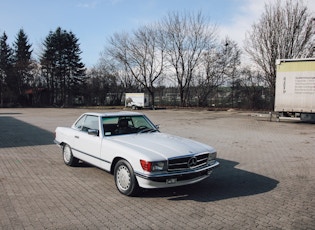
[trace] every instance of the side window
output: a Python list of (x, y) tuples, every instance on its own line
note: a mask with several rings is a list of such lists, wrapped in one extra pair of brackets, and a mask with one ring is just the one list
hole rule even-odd
[(75, 127), (76, 129), (81, 130), (82, 130), (86, 116), (85, 114), (84, 116), (83, 116), (76, 122)]
[(105, 136), (109, 136), (114, 135), (116, 128), (117, 130), (118, 121), (118, 117), (103, 117), (102, 122), (103, 122), (104, 134)]
[(89, 128), (90, 129), (99, 130), (99, 128), (98, 117), (96, 116), (87, 115), (85, 120), (84, 125), (82, 129), (83, 131), (87, 132)]

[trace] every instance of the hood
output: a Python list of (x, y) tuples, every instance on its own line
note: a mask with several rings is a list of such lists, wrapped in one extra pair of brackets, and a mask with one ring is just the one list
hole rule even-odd
[(207, 145), (188, 139), (172, 135), (156, 132), (154, 133), (150, 133), (136, 134), (116, 136), (111, 138), (111, 141), (128, 148), (135, 150), (148, 156), (154, 160), (160, 160), (162, 155), (165, 159), (181, 156), (188, 155), (205, 152), (214, 152), (215, 149)]

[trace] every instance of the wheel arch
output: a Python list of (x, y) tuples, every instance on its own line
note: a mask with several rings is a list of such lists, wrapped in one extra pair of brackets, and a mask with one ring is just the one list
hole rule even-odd
[(116, 165), (118, 161), (122, 160), (126, 160), (127, 161), (125, 158), (119, 157), (115, 157), (112, 162), (110, 170), (111, 175), (112, 174), (114, 174), (114, 170)]

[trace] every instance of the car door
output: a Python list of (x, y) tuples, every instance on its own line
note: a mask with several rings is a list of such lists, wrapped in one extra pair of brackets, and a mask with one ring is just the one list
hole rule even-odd
[(101, 137), (100, 136), (99, 129), (100, 131), (99, 122), (99, 118), (98, 116), (90, 115), (86, 115), (80, 119), (77, 123), (76, 125), (77, 131), (74, 137), (74, 141), (75, 145), (74, 149), (77, 153), (79, 157), (78, 158), (82, 160), (97, 166), (99, 166), (100, 162)]

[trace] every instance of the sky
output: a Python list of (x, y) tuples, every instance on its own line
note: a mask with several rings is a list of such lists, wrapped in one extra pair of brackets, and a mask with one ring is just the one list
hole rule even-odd
[[(41, 48), (44, 41), (50, 31), (54, 31), (59, 27), (75, 34), (78, 39), (82, 53), (81, 58), (86, 67), (92, 67), (97, 64), (101, 54), (108, 43), (108, 39), (115, 33), (126, 32), (131, 32), (141, 26), (162, 20), (169, 12), (189, 12), (196, 13), (201, 12), (205, 17), (209, 18), (210, 23), (217, 26), (220, 38), (223, 39), (227, 36), (238, 43), (240, 48), (244, 47), (245, 32), (249, 32), (252, 24), (257, 22), (264, 10), (265, 3), (273, 2), (276, 0), (0, 0), (0, 36), (5, 32), (8, 37), (7, 43), (12, 47), (18, 33), (21, 28), (26, 34), (33, 49), (33, 57), (37, 59), (41, 53)], [(310, 12), (315, 16), (315, 0), (303, 0)]]

